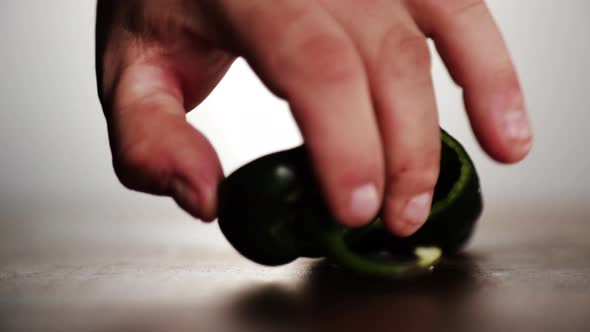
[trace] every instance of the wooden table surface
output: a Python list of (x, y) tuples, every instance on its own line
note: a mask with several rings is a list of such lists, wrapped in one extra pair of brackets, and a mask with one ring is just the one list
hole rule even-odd
[(165, 205), (162, 209), (98, 208), (92, 204), (77, 204), (77, 208), (40, 207), (1, 212), (0, 245), (0, 331), (417, 331), (590, 331), (590, 207), (584, 203), (539, 203), (526, 206), (488, 205), (473, 240), (460, 257), (449, 257), (427, 278), (403, 282), (380, 282), (357, 279), (314, 260), (299, 260), (285, 267), (267, 268), (249, 262), (238, 255), (222, 238), (216, 224), (207, 225), (194, 222), (171, 206)]

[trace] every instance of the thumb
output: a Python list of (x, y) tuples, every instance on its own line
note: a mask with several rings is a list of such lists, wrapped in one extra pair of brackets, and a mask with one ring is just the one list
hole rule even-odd
[(178, 205), (195, 217), (204, 220), (213, 220), (216, 216), (216, 208), (217, 186), (223, 175), (218, 157), (208, 140), (186, 121), (184, 103), (180, 87), (174, 75), (163, 67), (153, 64), (140, 63), (127, 67), (122, 73), (114, 88), (112, 108), (106, 114), (115, 171), (122, 184), (131, 189), (158, 195), (168, 195), (174, 198)]

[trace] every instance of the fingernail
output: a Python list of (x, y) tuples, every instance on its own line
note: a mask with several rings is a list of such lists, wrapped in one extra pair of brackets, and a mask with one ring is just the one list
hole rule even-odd
[(426, 192), (415, 196), (409, 200), (404, 209), (403, 213), (403, 217), (407, 223), (414, 225), (420, 225), (425, 222), (430, 212), (431, 198), (432, 197), (430, 192)]
[(350, 218), (354, 225), (363, 225), (376, 215), (379, 207), (379, 202), (378, 193), (375, 184), (367, 184), (357, 188), (352, 192), (350, 204)]
[(521, 141), (527, 143), (530, 139), (532, 135), (528, 119), (525, 112), (521, 110), (515, 110), (504, 114), (503, 120), (503, 129), (506, 135), (510, 140), (517, 141)]

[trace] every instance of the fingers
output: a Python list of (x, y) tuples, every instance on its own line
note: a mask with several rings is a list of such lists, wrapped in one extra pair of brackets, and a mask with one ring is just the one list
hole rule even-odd
[(440, 159), (440, 134), (430, 70), (430, 56), (425, 37), (413, 21), (407, 11), (394, 1), (375, 1), (373, 6), (367, 5), (367, 14), (359, 18), (354, 8), (346, 8), (339, 2), (335, 8), (339, 22), (344, 26), (348, 23), (348, 28), (365, 60), (373, 100), (374, 110), (378, 120), (385, 159), (386, 185), (381, 214), (386, 226), (394, 233), (400, 236), (408, 236), (415, 232), (425, 221), (429, 214), (435, 184), (438, 176)]
[(440, 158), (440, 135), (435, 100), (430, 72), (430, 56), (425, 37), (418, 29), (409, 24), (395, 26), (385, 33), (371, 73), (373, 78), (372, 84), (382, 136), (385, 148), (387, 173), (386, 191), (382, 215), (385, 224), (397, 235), (406, 236), (413, 234), (426, 220), (429, 214), (435, 185), (438, 177)]
[[(250, 62), (270, 87), (288, 100), (310, 149), (313, 161), (329, 202), (338, 219), (348, 225), (357, 225), (373, 215), (385, 186), (383, 213), (386, 224), (398, 235), (408, 235), (416, 231), (427, 218), (439, 170), (440, 154), (440, 139), (430, 72), (430, 61), (424, 35), (419, 30), (433, 38), (454, 78), (465, 89), (465, 101), (474, 130), (484, 149), (497, 160), (511, 162), (521, 159), (530, 150), (531, 134), (518, 81), (504, 43), (489, 13), (481, 1), (467, 0), (436, 1), (432, 0), (394, 2), (409, 4), (420, 28), (408, 17), (404, 17), (405, 8), (398, 8), (385, 1), (375, 1), (365, 5), (324, 1), (320, 9), (314, 2), (288, 1), (275, 2), (271, 8), (263, 1), (225, 0), (223, 6), (233, 32)], [(364, 8), (371, 20), (355, 17), (356, 9)], [(392, 29), (383, 31), (384, 22), (388, 22)], [(384, 35), (377, 43), (374, 36)]]
[(483, 148), (495, 159), (502, 162), (515, 162), (524, 158), (531, 148), (532, 140), (532, 133), (525, 109), (521, 88), (506, 46), (490, 13), (482, 0), (433, 1), (413, 1), (420, 4), (414, 11), (421, 13), (421, 27), (430, 33), (450, 72), (457, 83), (464, 88), (464, 98), (470, 120), (475, 133)]
[(334, 20), (314, 1), (305, 2), (294, 0), (275, 2), (270, 7), (267, 1), (224, 0), (227, 18), (231, 23), (247, 58), (263, 79), (271, 88), (286, 98), (290, 105), (310, 151), (315, 169), (331, 210), (337, 219), (345, 224), (353, 226), (365, 224), (376, 215), (380, 206), (384, 184), (384, 164), (378, 128), (372, 106), (368, 84), (362, 60), (352, 41)]
[(126, 68), (115, 85), (113, 106), (107, 117), (115, 170), (121, 182), (128, 188), (154, 194), (172, 196), (182, 208), (196, 217), (205, 220), (213, 220), (216, 214), (216, 196), (217, 184), (223, 176), (218, 158), (208, 141), (189, 124), (185, 120), (185, 112), (183, 96), (176, 76), (157, 63), (137, 63)]

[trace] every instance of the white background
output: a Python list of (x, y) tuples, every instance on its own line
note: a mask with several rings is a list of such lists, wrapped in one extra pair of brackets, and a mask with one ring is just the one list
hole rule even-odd
[[(48, 206), (88, 205), (134, 207), (130, 215), (144, 209), (177, 211), (167, 198), (155, 198), (127, 191), (118, 183), (112, 170), (104, 119), (95, 92), (94, 59), (94, 1), (86, 0), (1, 0), (0, 5), (0, 211), (21, 211)], [(509, 45), (522, 81), (536, 136), (535, 146), (530, 157), (519, 165), (507, 167), (493, 162), (483, 154), (472, 136), (465, 117), (459, 91), (450, 80), (444, 68), (436, 56), (433, 71), (442, 125), (462, 141), (472, 155), (480, 173), (486, 201), (515, 204), (535, 203), (550, 204), (560, 201), (589, 201), (590, 187), (588, 132), (590, 117), (590, 22), (590, 2), (583, 0), (496, 0), (488, 2)], [(189, 116), (192, 123), (206, 133), (220, 154), (226, 172), (261, 154), (299, 144), (300, 137), (285, 104), (271, 95), (260, 83), (242, 61), (238, 61), (209, 98)]]

